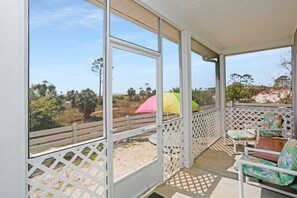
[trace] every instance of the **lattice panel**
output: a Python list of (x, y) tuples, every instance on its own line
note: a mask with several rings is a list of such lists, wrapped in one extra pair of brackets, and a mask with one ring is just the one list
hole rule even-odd
[(27, 197), (51, 197), (106, 197), (107, 187), (106, 183), (107, 173), (106, 140), (102, 140), (63, 150), (26, 160), (28, 164), (27, 181), (28, 188)]
[(291, 108), (282, 108), (260, 107), (228, 107), (226, 108), (225, 119), (225, 129), (244, 129), (245, 125), (250, 128), (252, 127), (253, 128), (258, 129), (263, 127), (263, 122), (264, 114), (269, 113), (276, 113), (282, 116), (286, 120), (286, 124), (288, 137), (292, 137), (292, 133), (293, 129), (292, 125), (293, 121), (293, 112)]
[(165, 180), (169, 178), (177, 172), (183, 167), (184, 151), (184, 138), (183, 140), (184, 135), (183, 124), (182, 119), (176, 119), (171, 121), (163, 124), (163, 160), (164, 180)]
[(218, 107), (214, 109), (209, 110), (202, 112), (200, 112), (193, 114), (192, 123), (192, 127), (193, 147), (193, 157), (195, 158), (198, 156), (217, 140), (221, 135), (221, 113)]

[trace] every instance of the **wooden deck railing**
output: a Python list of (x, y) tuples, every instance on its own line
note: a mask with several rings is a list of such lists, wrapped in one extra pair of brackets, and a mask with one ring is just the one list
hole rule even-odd
[[(71, 126), (62, 127), (58, 128), (50, 129), (39, 131), (30, 132), (29, 139), (30, 149), (30, 153), (34, 153), (43, 151), (67, 145), (69, 145), (81, 142), (95, 138), (103, 137), (103, 121), (80, 124), (75, 123)], [(156, 118), (156, 114), (150, 113), (152, 114), (144, 114), (132, 116), (127, 115), (126, 117), (117, 118), (113, 119), (113, 128), (116, 129), (114, 133), (119, 133), (123, 131), (130, 130), (146, 126), (155, 123)], [(164, 114), (163, 117), (164, 120), (170, 120), (179, 116), (175, 114)]]
[[(63, 146), (74, 144), (92, 139), (97, 138), (103, 137), (103, 121), (98, 121), (89, 123), (79, 124), (74, 123), (73, 125), (64, 127), (39, 131), (31, 132), (29, 136), (30, 152), (33, 153), (39, 152)], [(260, 112), (270, 110), (282, 112), (287, 118), (289, 128), (291, 125), (291, 118), (292, 111), (291, 109), (292, 105), (263, 104), (235, 103), (231, 105), (227, 104), (227, 110), (226, 114), (230, 114), (230, 108), (234, 108), (238, 107), (235, 112), (232, 113), (232, 119), (230, 119), (230, 115), (226, 115), (226, 127), (236, 127), (236, 124), (241, 124), (239, 120), (234, 119), (234, 116), (239, 119), (250, 111), (248, 110), (253, 108), (253, 112)], [(155, 114), (151, 113), (152, 114), (144, 114), (129, 116), (118, 118), (113, 119), (113, 125), (114, 129), (116, 129), (114, 133), (119, 133), (123, 131), (130, 130), (146, 126), (155, 123), (156, 118)], [(163, 114), (163, 120), (170, 120), (179, 116), (175, 114)], [(208, 106), (199, 108), (199, 112), (209, 108), (213, 109), (213, 106)], [(251, 117), (255, 117), (255, 113), (251, 115), (245, 115)], [(246, 113), (241, 113), (241, 109)]]

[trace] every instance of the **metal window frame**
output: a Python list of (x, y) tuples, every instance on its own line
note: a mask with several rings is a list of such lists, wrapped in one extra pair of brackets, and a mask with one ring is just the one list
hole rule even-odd
[(292, 92), (293, 90), (292, 96), (293, 114), (293, 130), (295, 131), (293, 135), (293, 136), (296, 140), (297, 136), (297, 108), (297, 84), (296, 86), (297, 80), (297, 43), (297, 28), (295, 31), (294, 38), (294, 42), (292, 47), (291, 48), (292, 70), (292, 80), (293, 78), (292, 85)]
[[(99, 139), (106, 139), (107, 143), (107, 148), (108, 166), (106, 167), (108, 176), (106, 179), (107, 189), (108, 189), (106, 193), (107, 197), (113, 197), (114, 184), (113, 179), (113, 160), (112, 156), (113, 144), (115, 137), (112, 133), (112, 94), (111, 83), (105, 83), (112, 81), (112, 69), (107, 69), (107, 65), (111, 65), (112, 49), (113, 47), (120, 48), (123, 50), (142, 55), (148, 57), (156, 59), (157, 85), (157, 95), (158, 99), (157, 108), (162, 110), (163, 77), (162, 40), (163, 36), (162, 31), (162, 18), (157, 15), (159, 19), (158, 44), (158, 52), (118, 39), (114, 38), (110, 36), (110, 0), (105, 0), (103, 9), (104, 15), (104, 21), (103, 36), (104, 40), (103, 45), (104, 68), (103, 83), (103, 112), (104, 120), (103, 124), (104, 132), (104, 137), (91, 140), (89, 141), (96, 141)], [(158, 131), (158, 153), (158, 163), (160, 179), (158, 178), (159, 182), (163, 182), (163, 153), (162, 146), (163, 142), (162, 133), (163, 120), (162, 111), (158, 111), (157, 116), (157, 124), (151, 127), (156, 127)], [(26, 32), (24, 42), (24, 47), (28, 46), (28, 15), (29, 11), (28, 0), (24, 0), (25, 8), (25, 14), (24, 12), (25, 28)], [(179, 67), (180, 71), (179, 73), (181, 93), (183, 92), (183, 71), (181, 61), (182, 46), (179, 42)], [(24, 159), (24, 166), (26, 166), (26, 160), (29, 158), (28, 133), (24, 133), (26, 142), (24, 154), (26, 151), (27, 155)], [(24, 80), (25, 82), (24, 97), (28, 97), (28, 81), (29, 76), (26, 75)], [(24, 185), (26, 170), (24, 167), (24, 180), (20, 180), (20, 184), (25, 194), (27, 185)], [(25, 129), (28, 125), (28, 106), (26, 106), (25, 111)], [(26, 66), (25, 71), (28, 74), (28, 66), (28, 48), (25, 51)], [(86, 142), (82, 142), (82, 143), (71, 145), (67, 148), (83, 144)], [(66, 148), (62, 148), (51, 152), (57, 152)], [(183, 103), (183, 95), (181, 98), (181, 103)], [(24, 100), (27, 105), (29, 100)]]
[(108, 197), (115, 197), (115, 184), (119, 182), (123, 181), (130, 176), (136, 175), (140, 169), (144, 169), (150, 165), (154, 163), (154, 161), (139, 168), (122, 177), (116, 181), (114, 181), (113, 176), (113, 145), (114, 141), (133, 136), (133, 135), (138, 134), (144, 133), (148, 130), (156, 127), (157, 131), (158, 141), (157, 154), (158, 158), (156, 159), (160, 177), (156, 179), (160, 182), (162, 179), (162, 166), (163, 162), (162, 141), (162, 134), (163, 114), (162, 110), (157, 112), (156, 124), (125, 132), (120, 135), (119, 134), (115, 135), (113, 133), (114, 130), (112, 121), (113, 117), (112, 112), (112, 65), (112, 49), (118, 49), (136, 54), (155, 59), (156, 60), (157, 100), (157, 109), (162, 109), (162, 95), (163, 91), (162, 89), (163, 81), (162, 58), (162, 43), (161, 39), (162, 37), (161, 18), (159, 17), (158, 46), (158, 52), (114, 37), (110, 36), (110, 7), (111, 5), (110, 0), (106, 0), (105, 4), (104, 15), (104, 41), (105, 39), (104, 48), (104, 66), (105, 70), (104, 74), (105, 76), (103, 79), (104, 87), (103, 91), (104, 99), (105, 121), (104, 120), (107, 140), (108, 166), (108, 174), (109, 178), (107, 179), (108, 189)]

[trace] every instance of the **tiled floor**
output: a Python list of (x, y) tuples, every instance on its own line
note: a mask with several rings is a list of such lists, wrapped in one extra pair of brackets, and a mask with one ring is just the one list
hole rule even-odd
[[(223, 139), (220, 139), (200, 156), (195, 161), (193, 167), (183, 169), (170, 179), (166, 183), (155, 188), (153, 191), (154, 192), (166, 198), (187, 198), (191, 197), (224, 198), (239, 198), (239, 190), (236, 170), (232, 167), (238, 156), (233, 153), (233, 146), (225, 146), (223, 143)], [(287, 196), (246, 184), (244, 184), (245, 198), (286, 198)], [(242, 146), (239, 150), (243, 150)]]

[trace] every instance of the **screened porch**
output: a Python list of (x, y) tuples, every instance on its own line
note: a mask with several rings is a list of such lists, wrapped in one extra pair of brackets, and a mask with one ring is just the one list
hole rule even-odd
[[(287, 0), (249, 0), (244, 2), (233, 0), (181, 1), (173, 0), (66, 0), (60, 1), (13, 0), (0, 2), (0, 15), (2, 28), (0, 63), (1, 67), (0, 80), (4, 91), (1, 99), (1, 134), (0, 197), (101, 197), (116, 198), (153, 197), (158, 195), (164, 197), (240, 197), (238, 175), (233, 165), (240, 154), (234, 152), (231, 142), (224, 143), (225, 130), (244, 130), (247, 124), (256, 130), (261, 129), (264, 116), (268, 113), (280, 115), (285, 121), (284, 134), (291, 139), (296, 139), (297, 110), (296, 64), (297, 60), (297, 1)], [(289, 49), (291, 69), (285, 85), (277, 81), (269, 87), (278, 91), (287, 90), (290, 102), (272, 101), (258, 102), (249, 96), (251, 100), (229, 99), (229, 57), (281, 48)], [(287, 197), (278, 193), (244, 183), (244, 197)], [(165, 109), (165, 93), (174, 95), (176, 100), (175, 111)], [(138, 113), (141, 105), (154, 97), (154, 108)], [(258, 71), (265, 80), (271, 68), (267, 68), (267, 73)], [(252, 88), (247, 82), (241, 81), (242, 88)], [(238, 144), (238, 151), (243, 152), (244, 147)]]

